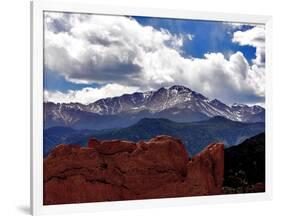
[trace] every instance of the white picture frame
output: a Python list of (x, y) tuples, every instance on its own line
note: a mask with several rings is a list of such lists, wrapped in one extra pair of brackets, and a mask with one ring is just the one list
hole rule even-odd
[[(184, 10), (170, 10), (146, 8), (114, 7), (83, 3), (71, 3), (55, 1), (43, 1), (36, 0), (31, 2), (31, 24), (32, 28), (31, 37), (31, 81), (32, 85), (31, 92), (31, 185), (31, 207), (33, 215), (68, 213), (89, 212), (109, 210), (111, 211), (125, 209), (143, 208), (173, 206), (182, 206), (209, 203), (242, 202), (257, 200), (269, 200), (272, 196), (272, 130), (271, 126), (272, 118), (272, 92), (270, 83), (272, 78), (271, 74), (271, 42), (272, 18), (268, 16), (222, 13), (196, 12)], [(129, 15), (155, 17), (219, 21), (249, 23), (264, 24), (266, 29), (266, 131), (266, 193), (243, 194), (210, 196), (172, 198), (147, 200), (127, 201), (105, 202), (44, 206), (43, 203), (43, 109), (43, 11), (71, 12), (116, 15)]]

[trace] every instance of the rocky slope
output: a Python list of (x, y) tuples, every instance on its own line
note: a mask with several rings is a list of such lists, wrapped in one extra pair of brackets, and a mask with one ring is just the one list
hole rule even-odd
[(89, 140), (88, 147), (82, 147), (75, 145), (68, 145), (62, 144), (56, 147), (44, 160), (44, 205), (54, 204), (77, 203), (104, 201), (125, 200), (158, 198), (191, 196), (221, 194), (222, 190), (224, 171), (224, 148), (223, 144), (219, 143), (209, 145), (201, 152), (191, 159), (185, 149), (181, 141), (169, 136), (158, 136), (146, 142), (140, 141), (137, 143), (119, 140), (105, 141), (100, 141), (93, 139)]

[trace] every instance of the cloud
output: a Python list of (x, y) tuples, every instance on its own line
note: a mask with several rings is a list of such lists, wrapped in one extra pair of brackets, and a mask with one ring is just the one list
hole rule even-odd
[[(144, 27), (139, 24), (133, 19), (120, 16), (96, 16), (73, 14), (67, 14), (59, 16), (55, 13), (46, 13), (45, 50), (45, 65), (49, 69), (63, 74), (67, 80), (77, 83), (90, 83), (97, 82), (104, 83), (117, 81), (124, 84), (141, 81), (142, 61), (146, 53), (152, 53), (169, 46), (171, 50), (178, 50), (183, 44), (184, 37), (170, 34), (167, 30), (158, 31), (150, 27)], [(69, 20), (68, 24), (66, 20)]]
[(188, 34), (185, 36), (189, 39), (188, 40), (192, 41), (194, 37), (194, 35), (192, 34)]
[(252, 102), (256, 102), (263, 99), (264, 95), (264, 76), (261, 75), (260, 71), (253, 70), (242, 53), (240, 52), (233, 53), (227, 60), (222, 53), (213, 53), (205, 54), (204, 59), (197, 58), (190, 60), (185, 59), (182, 65), (183, 71), (174, 76), (174, 82), (189, 86), (196, 91), (201, 92), (211, 98), (217, 98), (227, 103), (232, 103), (236, 101), (245, 103)]
[(51, 91), (45, 90), (44, 93), (44, 100), (47, 101), (57, 103), (64, 103), (77, 102), (85, 104), (88, 104), (103, 98), (111, 97), (120, 96), (126, 93), (132, 93), (138, 90), (136, 89), (138, 88), (124, 86), (116, 84), (108, 84), (100, 88), (97, 88), (87, 87), (80, 90), (69, 90), (65, 93), (60, 91)]
[(250, 80), (253, 80), (249, 84), (251, 88), (256, 90), (255, 91), (256, 95), (262, 96), (264, 99), (265, 93), (265, 30), (264, 26), (259, 25), (245, 31), (237, 31), (233, 33), (233, 36), (232, 41), (242, 46), (248, 45), (256, 48), (256, 58), (252, 60), (252, 64), (249, 71), (248, 75)]
[[(99, 83), (107, 86), (115, 84), (125, 91), (136, 90), (144, 91), (177, 84), (182, 84), (211, 98), (217, 98), (227, 103), (238, 102), (252, 102), (263, 101), (264, 93), (264, 73), (259, 65), (262, 61), (257, 50), (257, 57), (254, 61), (255, 65), (250, 65), (241, 52), (233, 53), (228, 59), (222, 53), (208, 53), (202, 58), (183, 57), (182, 48), (186, 40), (191, 41), (194, 36), (190, 34), (182, 35), (173, 35), (166, 29), (157, 30), (150, 26), (142, 26), (133, 18), (121, 16), (109, 16), (53, 13), (47, 12), (45, 16), (45, 67), (64, 76), (66, 80), (76, 83)], [(65, 101), (90, 101), (76, 95), (85, 94), (85, 89), (63, 93), (51, 93), (54, 97), (48, 96), (48, 98), (58, 98)], [(246, 39), (245, 32), (236, 31), (232, 41), (241, 45), (252, 43), (257, 49), (263, 47), (258, 42), (258, 38), (253, 37), (251, 32), (252, 40)], [(101, 97), (110, 96), (109, 90)], [(91, 89), (97, 92), (98, 89)]]
[(265, 62), (265, 30), (263, 26), (257, 26), (245, 31), (238, 31), (234, 32), (232, 41), (242, 46), (248, 45), (256, 48), (256, 57), (253, 61), (253, 63), (262, 66), (264, 66)]

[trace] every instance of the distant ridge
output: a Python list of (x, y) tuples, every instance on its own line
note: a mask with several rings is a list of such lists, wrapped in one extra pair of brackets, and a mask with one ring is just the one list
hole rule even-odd
[(233, 121), (222, 116), (216, 116), (214, 117), (213, 117), (207, 120), (207, 122), (231, 122)]
[(197, 122), (181, 123), (162, 118), (158, 119), (154, 118), (145, 118), (140, 120), (135, 124), (125, 128), (102, 130), (100, 131), (76, 130), (75, 133), (71, 132), (67, 135), (64, 132), (61, 137), (56, 134), (54, 135), (46, 130), (45, 136), (44, 148), (48, 149), (55, 147), (54, 142), (61, 143), (68, 143), (73, 144), (77, 143), (86, 145), (88, 139), (93, 138), (104, 140), (120, 139), (137, 142), (140, 140), (148, 140), (155, 136), (162, 135), (168, 135), (181, 139), (186, 148), (192, 155), (198, 153), (203, 148), (210, 143), (217, 142), (223, 142), (226, 147), (232, 146), (240, 143), (246, 139), (264, 131), (265, 127), (264, 122), (256, 123), (243, 123), (229, 120), (222, 117), (213, 117), (212, 119)]

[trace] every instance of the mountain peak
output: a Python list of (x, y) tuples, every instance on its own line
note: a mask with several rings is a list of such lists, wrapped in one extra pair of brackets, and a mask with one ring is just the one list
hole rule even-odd
[(215, 99), (210, 102), (212, 103), (221, 104), (222, 102), (217, 99)]
[(183, 91), (183, 90), (187, 91), (191, 91), (192, 90), (182, 85), (174, 85), (170, 87), (169, 90), (174, 90)]

